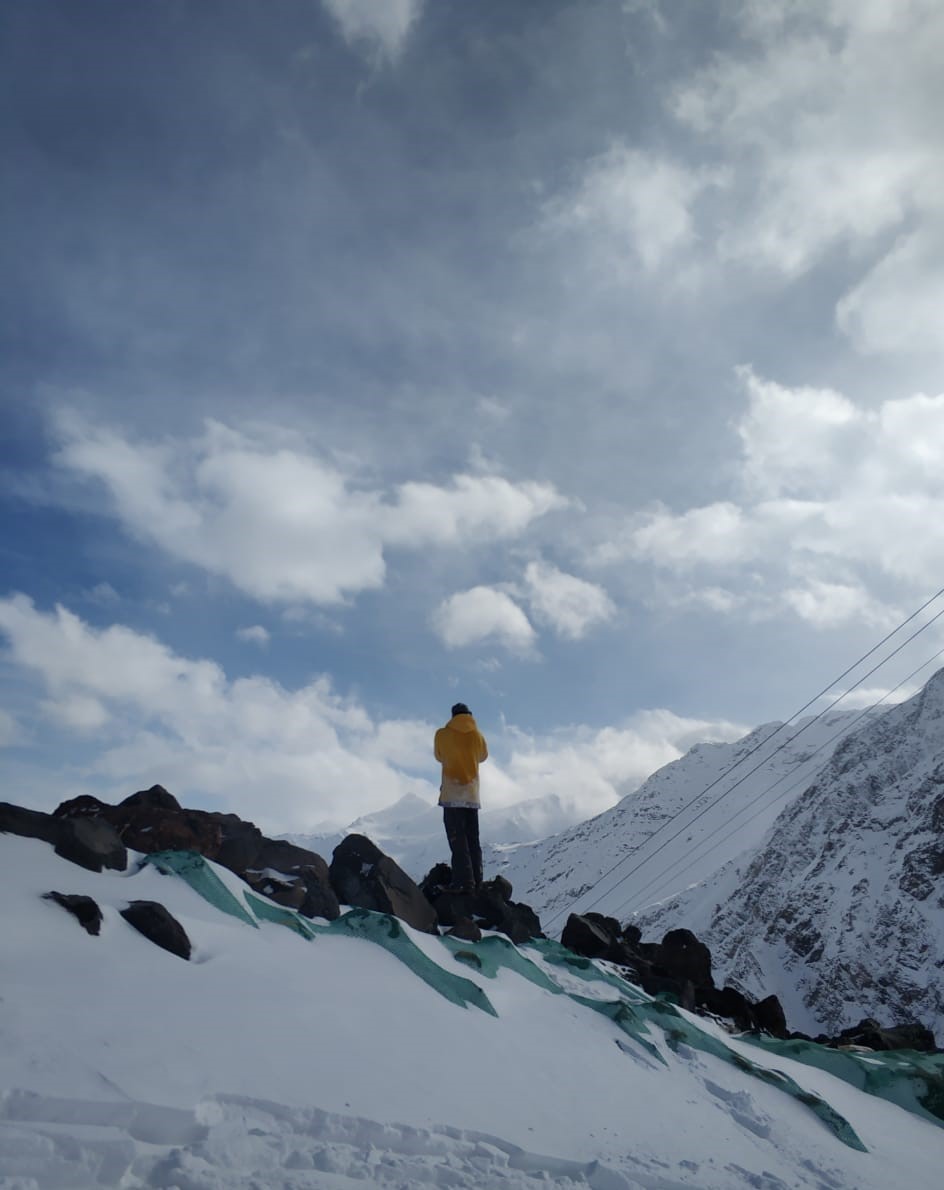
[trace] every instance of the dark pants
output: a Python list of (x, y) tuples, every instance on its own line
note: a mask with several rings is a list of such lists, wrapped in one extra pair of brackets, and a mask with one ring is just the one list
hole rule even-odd
[(444, 824), (451, 852), (452, 882), (454, 886), (471, 886), (481, 884), (483, 876), (481, 847), (479, 836), (479, 819), (478, 810), (474, 808), (443, 806)]

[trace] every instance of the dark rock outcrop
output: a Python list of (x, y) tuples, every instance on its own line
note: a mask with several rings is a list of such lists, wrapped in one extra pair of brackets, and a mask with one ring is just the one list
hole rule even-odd
[(53, 845), (57, 854), (91, 871), (100, 872), (103, 867), (123, 871), (127, 864), (127, 852), (114, 828), (105, 820), (95, 817), (62, 818), (6, 803), (0, 803), (0, 832), (38, 839)]
[(452, 927), (463, 918), (471, 919), (481, 929), (489, 929), (503, 933), (516, 944), (544, 936), (537, 916), (529, 906), (509, 900), (511, 888), (509, 882), (500, 877), (484, 882), (478, 890), (469, 893), (450, 891), (451, 872), (448, 865), (440, 864), (433, 868), (421, 884), (430, 897), (441, 924)]
[(189, 960), (191, 953), (191, 943), (184, 929), (173, 915), (160, 903), (146, 900), (134, 900), (121, 912), (121, 916), (140, 933), (158, 946), (183, 959)]
[(831, 1039), (830, 1044), (839, 1047), (846, 1045), (860, 1046), (879, 1051), (908, 1050), (931, 1053), (936, 1052), (935, 1038), (931, 1031), (920, 1024), (915, 1023), (883, 1027), (873, 1018), (865, 1018), (856, 1025), (842, 1030), (837, 1038)]
[(61, 825), (54, 816), (8, 803), (0, 803), (0, 833), (8, 833), (29, 838), (35, 838), (54, 845), (58, 841), (61, 831)]
[(106, 820), (98, 818), (73, 818), (59, 821), (59, 836), (55, 843), (55, 850), (58, 855), (93, 872), (99, 872), (104, 868), (121, 871), (127, 867), (127, 851), (115, 828)]
[(99, 935), (103, 918), (99, 906), (91, 897), (75, 894), (63, 894), (56, 891), (51, 891), (43, 895), (43, 899), (51, 900), (65, 909), (74, 916), (82, 927), (91, 935), (95, 936)]
[(230, 869), (257, 891), (310, 917), (338, 918), (340, 907), (330, 882), (328, 866), (323, 857), (285, 841), (268, 839), (252, 822), (242, 820), (236, 815), (187, 809), (161, 785), (134, 793), (114, 807), (87, 794), (62, 803), (51, 818), (58, 824), (56, 838), (68, 838), (71, 851), (66, 857), (83, 863), (72, 836), (83, 840), (93, 827), (112, 828), (123, 845), (148, 854), (165, 850), (194, 851)]
[(352, 834), (345, 837), (334, 851), (329, 871), (331, 885), (340, 902), (394, 915), (420, 931), (437, 933), (437, 913), (416, 884), (394, 861), (363, 835)]
[(781, 1038), (787, 1035), (783, 1011), (776, 997), (770, 996), (755, 1005), (733, 987), (716, 989), (712, 975), (710, 950), (689, 931), (682, 929), (669, 931), (659, 943), (643, 943), (638, 927), (621, 927), (617, 920), (594, 912), (569, 917), (562, 936), (562, 944), (586, 957), (605, 960), (623, 967), (629, 977), (651, 995), (669, 997), (683, 1008), (728, 1020), (736, 1031), (764, 1031)]

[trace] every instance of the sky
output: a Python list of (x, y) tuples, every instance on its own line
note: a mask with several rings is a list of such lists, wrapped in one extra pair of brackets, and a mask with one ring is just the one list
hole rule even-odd
[[(159, 781), (187, 804), (236, 812), (275, 832), (344, 823), (410, 793), (436, 797), (431, 735), (458, 699), (470, 705), (491, 745), (482, 801), (495, 807), (556, 793), (578, 818), (603, 810), (693, 743), (788, 717), (942, 586), (944, 546), (944, 133), (944, 10), (936, 0), (625, 0), (174, 0), (145, 4), (35, 0), (0, 5), (0, 768), (2, 797), (42, 809), (83, 791), (112, 800)], [(935, 624), (864, 685), (880, 695), (944, 646)]]

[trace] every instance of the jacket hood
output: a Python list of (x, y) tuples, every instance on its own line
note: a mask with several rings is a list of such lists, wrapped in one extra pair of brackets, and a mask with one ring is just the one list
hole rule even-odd
[(477, 730), (477, 726), (474, 718), (471, 714), (463, 713), (453, 717), (446, 726), (451, 729), (460, 732), (472, 732)]

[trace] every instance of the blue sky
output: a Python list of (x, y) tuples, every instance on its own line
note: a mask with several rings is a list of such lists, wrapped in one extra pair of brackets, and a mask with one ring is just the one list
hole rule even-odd
[[(484, 796), (497, 806), (557, 793), (577, 816), (601, 810), (691, 743), (787, 716), (942, 584), (944, 175), (940, 122), (944, 11), (933, 1), (753, 0), (730, 4), (540, 0), (238, 0), (139, 4), (37, 0), (0, 9), (2, 188), (0, 311), (0, 758), (5, 798), (47, 808), (76, 791), (116, 797), (159, 780), (187, 803), (234, 810), (275, 831), (349, 820), (409, 792), (433, 796), (429, 735), (458, 697), (471, 704), (494, 748)], [(887, 688), (943, 644), (933, 628), (868, 685)]]

